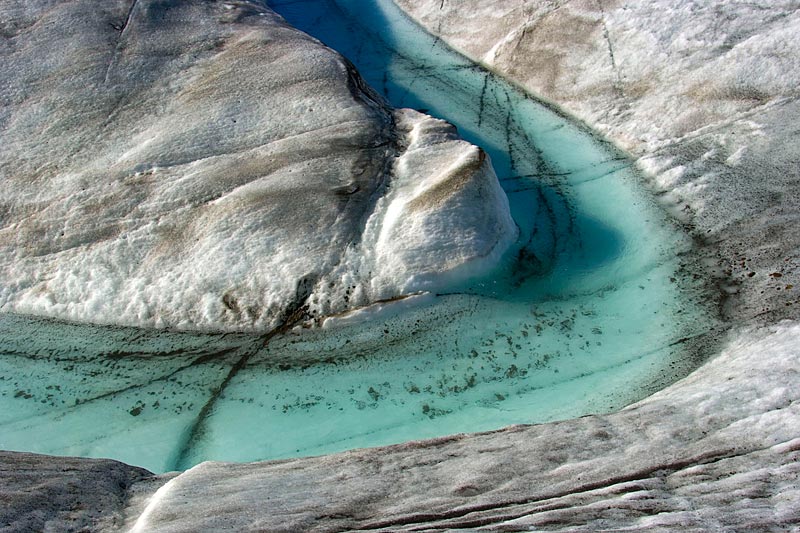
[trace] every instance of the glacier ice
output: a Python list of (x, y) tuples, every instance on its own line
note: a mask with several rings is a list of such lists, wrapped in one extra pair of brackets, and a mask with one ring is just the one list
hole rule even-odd
[[(95, 312), (126, 306), (114, 318), (123, 324), (141, 315), (142, 324), (250, 331), (223, 334), (74, 323), (6, 314), (0, 321), (4, 371), (16, 378), (2, 382), (2, 447), (48, 453), (114, 457), (158, 471), (189, 467), (208, 458), (238, 460), (292, 457), (615, 410), (679, 377), (698, 362), (685, 340), (705, 335), (704, 284), (692, 280), (691, 244), (637, 185), (637, 177), (624, 154), (433, 40), (384, 3), (371, 10), (329, 11), (332, 4), (304, 4), (298, 24), (315, 20), (326, 43), (341, 45), (382, 98), (365, 86), (350, 64), (261, 10), (239, 12), (241, 36), (219, 43), (198, 60), (191, 79), (173, 81), (191, 103), (208, 95), (248, 124), (243, 137), (264, 131), (278, 140), (243, 151), (196, 158), (152, 169), (135, 167), (138, 179), (170, 200), (166, 204), (144, 199), (140, 205), (191, 222), (166, 233), (144, 269), (160, 283), (141, 280), (133, 288), (143, 300), (99, 299)], [(246, 113), (237, 98), (222, 93), (229, 62), (252, 61), (259, 45), (270, 49), (261, 59), (271, 67), (267, 98), (246, 94)], [(135, 133), (136, 151), (119, 140), (131, 161), (152, 150), (177, 158), (158, 143), (192, 151), (171, 105), (190, 105), (179, 99), (162, 103), (147, 134), (165, 130), (151, 142)], [(113, 235), (106, 241), (54, 254), (61, 260), (81, 251), (103, 258), (101, 251), (124, 240)], [(317, 105), (337, 103), (330, 123), (314, 130)], [(73, 279), (85, 265), (77, 263), (59, 271), (59, 282), (83, 291)], [(101, 289), (122, 271), (111, 265), (93, 280)], [(258, 84), (260, 74), (244, 70), (233, 84)], [(446, 117), (458, 125), (458, 133), (485, 148), (485, 152), (459, 139), (454, 127), (429, 115)], [(174, 310), (171, 316), (146, 311), (150, 299)], [(265, 41), (264, 24), (274, 24), (281, 39)], [(291, 54), (314, 61), (293, 71)], [(122, 51), (108, 69), (110, 81), (126, 55)], [(381, 99), (423, 110), (390, 110)], [(188, 3), (181, 8), (205, 21), (207, 16)], [(133, 13), (134, 28), (146, 11), (144, 2)], [(258, 121), (277, 113), (293, 122)], [(362, 46), (353, 47), (352, 32), (363, 34)], [(134, 232), (147, 244), (148, 228)], [(267, 308), (257, 298), (282, 303)], [(309, 130), (289, 136), (291, 126)], [(286, 4), (287, 18), (299, 4)], [(329, 77), (316, 81), (317, 68)], [(275, 80), (286, 74), (287, 87)]]
[[(442, 124), (419, 117), (413, 131), (368, 87), (345, 59), (285, 24), (262, 4), (194, 4), (175, 9), (149, 2), (134, 2), (128, 14), (118, 2), (87, 16), (81, 5), (35, 6), (27, 16), (59, 23), (59, 31), (41, 25), (17, 34), (0, 67), (5, 82), (3, 123), (0, 246), (0, 311), (83, 322), (206, 331), (265, 331), (283, 322), (287, 309), (313, 298), (312, 311), (326, 314), (436, 286), (473, 263), (485, 269), (511, 244), (517, 232), (489, 162), (461, 167), (466, 181), (441, 198), (441, 209), (408, 209), (413, 203), (394, 202), (390, 207), (397, 224), (374, 241), (364, 237), (365, 223), (381, 218), (372, 212), (393, 185), (415, 182), (421, 189), (458, 172), (446, 168), (469, 156), (470, 149)], [(362, 265), (353, 256), (378, 257), (378, 264)]]

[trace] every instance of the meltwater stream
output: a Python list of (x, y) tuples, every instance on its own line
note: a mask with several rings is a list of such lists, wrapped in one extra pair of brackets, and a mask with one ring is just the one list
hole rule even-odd
[[(389, 0), (272, 1), (270, 5), (292, 23), (348, 56), (371, 85), (397, 107), (413, 107), (455, 123), (464, 137), (486, 149), (507, 193), (522, 236), (497, 272), (450, 295), (431, 295), (410, 305), (398, 304), (357, 322), (340, 321), (332, 327), (282, 333), (265, 345), (248, 335), (207, 335), (79, 325), (8, 315), (0, 317), (0, 449), (114, 458), (157, 471), (186, 468), (206, 459), (244, 461), (311, 455), (456, 433), (489, 430), (517, 423), (541, 422), (618, 409), (685, 375), (696, 363), (686, 341), (709, 330), (711, 320), (703, 306), (704, 287), (682, 260), (692, 245), (639, 186), (628, 159), (588, 132), (455, 53), (406, 19)], [(240, 369), (243, 353), (252, 354)]]

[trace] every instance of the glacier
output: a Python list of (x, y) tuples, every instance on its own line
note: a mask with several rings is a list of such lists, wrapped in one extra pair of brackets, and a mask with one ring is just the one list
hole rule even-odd
[[(640, 151), (626, 144), (628, 132), (653, 131), (652, 121), (640, 121), (625, 106), (653, 100), (639, 99), (635, 91), (620, 91), (620, 79), (613, 70), (607, 79), (588, 78), (596, 87), (585, 95), (601, 95), (590, 104), (603, 118), (590, 117), (586, 121), (641, 156), (638, 165), (654, 176), (664, 201), (693, 228), (723, 293), (722, 316), (731, 329), (711, 359), (683, 380), (619, 412), (535, 426), (516, 426), (479, 435), (461, 435), (308, 459), (239, 465), (206, 462), (183, 473), (158, 476), (110, 461), (68, 459), (3, 452), (4, 496), (17, 504), (6, 510), (3, 522), (38, 528), (82, 524), (96, 529), (191, 530), (220, 528), (331, 531), (368, 527), (377, 530), (464, 529), (784, 529), (797, 522), (796, 326), (793, 321), (796, 163), (790, 117), (795, 116), (796, 98), (776, 85), (779, 75), (769, 72), (751, 76), (747, 69), (735, 75), (758, 89), (730, 95), (762, 94), (743, 113), (734, 108), (734, 121), (715, 124), (713, 116), (697, 106), (712, 105), (718, 91), (691, 93), (703, 97), (701, 105), (689, 101), (673, 108), (652, 106), (652, 114), (665, 128), (676, 126), (670, 109), (692, 114), (697, 131)], [(797, 72), (786, 66), (796, 54), (773, 54), (775, 47), (759, 45), (791, 32), (793, 2), (719, 6), (719, 12), (696, 3), (670, 0), (652, 5), (652, 16), (610, 3), (556, 5), (564, 32), (564, 48), (555, 49), (572, 65), (560, 72), (602, 70), (604, 63), (646, 57), (657, 67), (662, 56), (674, 75), (661, 79), (648, 75), (655, 95), (677, 86), (668, 82), (685, 71), (691, 79), (727, 77), (742, 63), (721, 56), (713, 68), (680, 70), (682, 66), (711, 64), (704, 47), (675, 39), (662, 55), (646, 52), (643, 39), (616, 40), (619, 21), (655, 32), (707, 25), (736, 38), (719, 40), (719, 52), (735, 49), (741, 36), (754, 61), (777, 62), (780, 72)], [(428, 28), (460, 47), (456, 35), (493, 34), (513, 51), (513, 43), (548, 33), (532, 3), (523, 3), (510, 19), (525, 26), (513, 38), (504, 39), (512, 25), (498, 16), (504, 3), (501, 1), (472, 6), (472, 23), (449, 2), (420, 2), (405, 9), (448, 13)], [(519, 65), (524, 53), (495, 68), (520, 81), (511, 65)], [(545, 73), (557, 81), (557, 71), (518, 66), (516, 73)], [(86, 491), (101, 483), (104, 497), (85, 498)], [(549, 93), (526, 81), (519, 82), (558, 102), (558, 93)], [(664, 12), (675, 10), (670, 27), (661, 22)], [(562, 101), (566, 109), (581, 116), (572, 102)], [(35, 499), (38, 512), (25, 511)], [(40, 486), (38, 495), (25, 487)], [(604, 53), (586, 54), (587, 47)]]
[[(216, 276), (226, 283), (246, 278), (248, 287), (204, 296), (211, 307), (197, 309), (195, 300), (158, 316), (175, 319), (170, 328), (132, 327), (126, 314), (113, 314), (117, 327), (17, 315), (0, 316), (4, 374), (13, 378), (1, 386), (3, 447), (23, 451), (119, 459), (158, 472), (189, 468), (207, 459), (246, 461), (304, 456), (617, 410), (683, 376), (699, 363), (699, 346), (716, 340), (712, 296), (693, 257), (692, 243), (637, 183), (638, 176), (625, 156), (584, 129), (441, 45), (383, 2), (365, 11), (364, 6), (319, 2), (298, 11), (294, 3), (273, 6), (347, 54), (382, 97), (372, 93), (348, 63), (333, 56), (332, 63), (386, 125), (392, 143), (369, 150), (382, 173), (374, 179), (369, 166), (324, 168), (335, 161), (324, 157), (302, 178), (281, 177), (281, 187), (300, 187), (316, 195), (308, 180), (337, 171), (354, 181), (321, 194), (342, 203), (336, 223), (354, 228), (344, 244), (315, 225), (284, 235), (285, 225), (311, 216), (316, 224), (327, 219), (303, 205), (276, 200), (271, 191), (284, 169), (243, 184), (209, 203), (227, 206), (229, 236), (209, 233), (190, 250), (161, 246), (148, 264), (157, 271), (186, 268), (186, 285), (144, 287), (147, 294), (164, 295), (179, 303), (184, 290), (195, 291), (196, 276)], [(283, 303), (268, 312), (251, 300), (275, 279), (262, 268), (278, 269), (278, 283), (267, 296)], [(381, 98), (453, 119), (460, 129), (412, 109), (388, 110)], [(318, 241), (331, 248), (331, 265), (314, 267)], [(304, 134), (268, 144), (289, 147), (309, 141)], [(283, 156), (289, 162), (307, 166), (304, 149)], [(176, 168), (181, 185), (193, 184), (199, 175)], [(265, 25), (260, 14), (243, 18), (243, 28)], [(269, 256), (265, 247), (280, 242), (288, 255)], [(225, 66), (237, 52), (231, 49), (212, 57)], [(372, 31), (389, 19), (396, 36)], [(247, 169), (270, 171), (251, 157)], [(225, 249), (234, 259), (208, 252), (208, 247)], [(244, 198), (255, 206), (238, 216)], [(367, 201), (358, 197), (367, 187), (375, 188)], [(458, 139), (458, 131), (487, 151)], [(320, 153), (341, 157), (329, 144)], [(135, 28), (144, 11), (132, 11)], [(355, 31), (363, 36), (357, 44), (349, 38)]]

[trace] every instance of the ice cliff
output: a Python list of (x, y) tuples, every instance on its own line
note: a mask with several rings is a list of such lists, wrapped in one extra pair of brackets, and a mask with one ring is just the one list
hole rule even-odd
[(206, 330), (263, 330), (280, 324), (293, 309), (303, 306), (308, 317), (325, 315), (422, 290), (435, 290), (491, 265), (514, 240), (517, 231), (488, 159), (480, 150), (460, 140), (451, 126), (412, 111), (394, 111), (366, 86), (346, 59), (289, 26), (260, 2), (135, 2), (4, 2), (0, 8), (2, 103), (0, 110), (0, 309), (4, 311), (96, 323)]

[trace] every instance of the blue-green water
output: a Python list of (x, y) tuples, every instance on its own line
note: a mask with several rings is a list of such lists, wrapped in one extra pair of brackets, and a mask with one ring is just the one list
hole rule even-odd
[(59, 454), (112, 457), (157, 471), (184, 468), (206, 459), (243, 461), (310, 455), (456, 433), (494, 429), (514, 423), (541, 422), (618, 409), (686, 374), (694, 364), (685, 339), (704, 333), (711, 323), (702, 304), (703, 288), (681, 261), (692, 245), (640, 187), (629, 160), (598, 138), (452, 51), (407, 20), (388, 0), (272, 1), (271, 5), (292, 23), (348, 56), (368, 82), (393, 105), (417, 108), (456, 124), (464, 137), (486, 149), (508, 196), (522, 237), (491, 277), (474, 281), (459, 294), (433, 296), (415, 306), (363, 322), (331, 328), (285, 332), (262, 347), (260, 339), (244, 335), (215, 336), (76, 325), (7, 315), (0, 318), (0, 448)]

